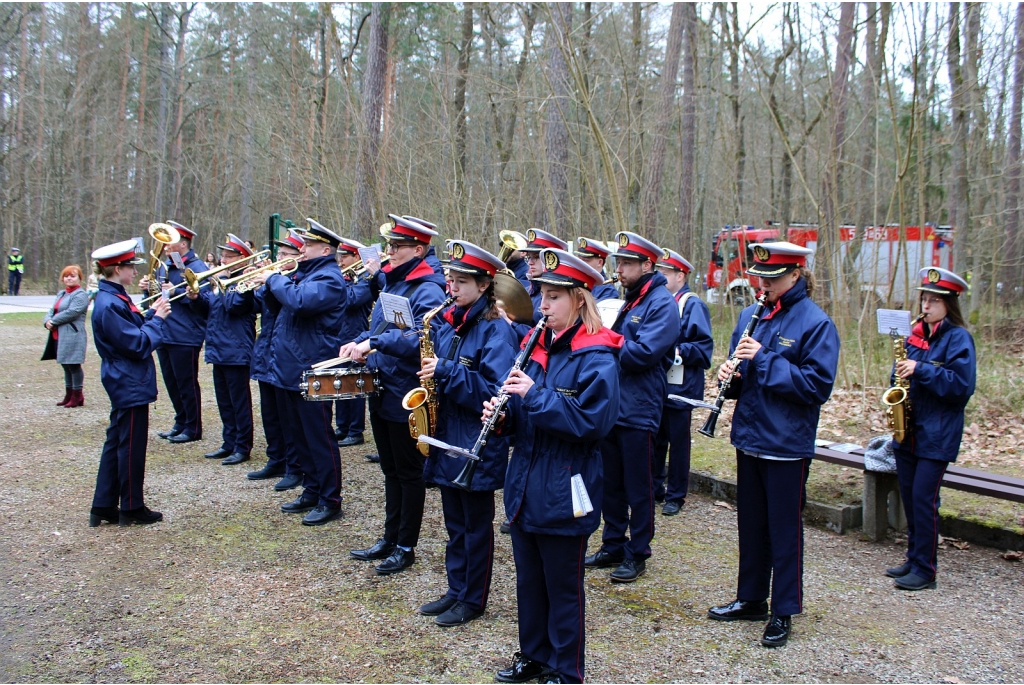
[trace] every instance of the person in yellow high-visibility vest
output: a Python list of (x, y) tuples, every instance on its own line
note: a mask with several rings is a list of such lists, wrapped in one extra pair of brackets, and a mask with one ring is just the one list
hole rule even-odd
[(24, 269), (24, 258), (18, 247), (11, 247), (7, 262), (7, 266), (9, 274), (8, 281), (8, 294), (13, 295), (18, 295), (20, 290), (20, 286)]

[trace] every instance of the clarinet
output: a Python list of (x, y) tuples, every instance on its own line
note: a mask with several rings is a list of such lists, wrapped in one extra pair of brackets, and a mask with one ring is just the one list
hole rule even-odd
[[(510, 398), (510, 394), (502, 388), (497, 396), (491, 416), (485, 421), (482, 429), (471, 450), (473, 456), (478, 456), (485, 446), (490, 435), (496, 427), (500, 415)], [(519, 353), (506, 379), (515, 371), (522, 369), (528, 361), (541, 336), (547, 325), (546, 315), (532, 330), (523, 348)], [(470, 490), (477, 463), (477, 459), (468, 459), (467, 463), (455, 479), (451, 481), (451, 485), (466, 491)]]
[[(718, 394), (710, 414), (705, 423), (698, 432), (713, 439), (717, 422), (724, 404), (726, 394), (735, 375), (731, 374), (726, 380), (719, 383)], [(766, 310), (766, 296), (763, 292), (757, 299), (757, 306), (740, 337), (740, 339), (750, 336)], [(726, 361), (735, 367), (739, 361), (735, 353)]]

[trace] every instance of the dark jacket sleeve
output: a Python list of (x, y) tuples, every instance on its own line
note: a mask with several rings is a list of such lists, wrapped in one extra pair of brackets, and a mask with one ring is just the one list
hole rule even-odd
[(478, 368), (473, 369), (456, 361), (439, 358), (435, 371), (435, 378), (447, 401), (451, 401), (472, 412), (482, 411), (482, 403), (496, 395), (500, 386), (514, 363), (516, 354), (510, 336), (494, 335), (485, 336)]
[(713, 341), (709, 309), (694, 297), (687, 302), (682, 318), (680, 340), (676, 348), (677, 354), (682, 358), (684, 366), (706, 369), (710, 368), (714, 342)]
[(754, 357), (752, 372), (757, 374), (758, 383), (766, 389), (778, 394), (791, 402), (812, 405), (823, 405), (830, 397), (834, 382), (840, 345), (837, 331), (831, 320), (824, 318), (809, 330), (806, 336), (799, 342), (801, 358), (798, 365), (763, 346)]
[(274, 274), (267, 279), (265, 286), (269, 291), (282, 305), (301, 317), (312, 317), (335, 308), (343, 295), (342, 281), (333, 279), (322, 279), (312, 278), (298, 282), (291, 281), (288, 277), (280, 274)]
[(946, 358), (941, 366), (924, 361), (916, 363), (912, 381), (939, 397), (965, 403), (974, 392), (976, 375), (975, 349), (970, 335), (962, 328), (956, 328), (947, 333), (950, 337)]
[(640, 335), (634, 339), (626, 339), (619, 353), (619, 364), (624, 371), (631, 372), (644, 371), (661, 362), (678, 337), (679, 324), (678, 309), (674, 307), (651, 307), (646, 310), (648, 315), (640, 328)]
[(107, 344), (116, 352), (127, 359), (140, 360), (150, 357), (162, 341), (163, 319), (155, 317), (147, 321), (140, 327), (131, 317), (131, 313), (126, 309), (106, 308), (103, 313), (102, 320), (102, 327)]
[(618, 416), (619, 393), (618, 380), (620, 375), (616, 372), (614, 355), (596, 354), (592, 364), (587, 365), (577, 381), (576, 388), (583, 388), (578, 394), (569, 396), (551, 388), (542, 387), (538, 384), (533, 385), (518, 405), (530, 414), (535, 426), (540, 429), (552, 431), (559, 438), (567, 442), (587, 442), (602, 438), (606, 435)]

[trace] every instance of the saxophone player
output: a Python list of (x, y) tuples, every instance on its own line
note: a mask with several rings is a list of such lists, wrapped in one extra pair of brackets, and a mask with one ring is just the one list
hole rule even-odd
[[(422, 520), (425, 495), (423, 472), (423, 458), (409, 432), (408, 413), (402, 406), (402, 398), (419, 383), (416, 374), (420, 369), (420, 357), (417, 336), (386, 321), (379, 299), (372, 310), (370, 328), (339, 349), (339, 356), (348, 357), (380, 372), (383, 389), (369, 400), (370, 424), (378, 451), (385, 484), (385, 519), (383, 536), (369, 548), (351, 551), (351, 557), (362, 560), (382, 560), (375, 570), (380, 575), (398, 573), (413, 564)], [(386, 224), (382, 234), (387, 243), (389, 263), (381, 269), (384, 275), (383, 292), (409, 298), (414, 319), (420, 322), (427, 312), (439, 306), (445, 299), (445, 280), (425, 260), (431, 240), (438, 233), (417, 221), (389, 214), (390, 225)]]

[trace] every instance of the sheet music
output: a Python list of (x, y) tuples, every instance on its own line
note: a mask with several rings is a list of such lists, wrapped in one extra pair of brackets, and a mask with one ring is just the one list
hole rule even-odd
[(877, 309), (877, 314), (878, 332), (888, 336), (894, 328), (900, 336), (906, 337), (911, 334), (911, 315), (909, 311), (903, 310)]
[(146, 249), (144, 239), (141, 237), (135, 237), (132, 239), (136, 242), (135, 252), (137, 257), (143, 257), (148, 256), (148, 252)]
[(359, 248), (358, 251), (359, 256), (364, 266), (370, 261), (373, 260), (380, 262), (382, 255), (377, 245), (370, 245), (370, 246)]
[(384, 319), (389, 322), (394, 324), (400, 328), (410, 328), (415, 326), (415, 319), (412, 312), (410, 300), (408, 298), (384, 292), (380, 292), (379, 301), (381, 305)]
[(179, 270), (184, 270), (185, 266), (183, 262), (180, 254), (176, 252), (170, 252), (170, 256), (173, 264)]

